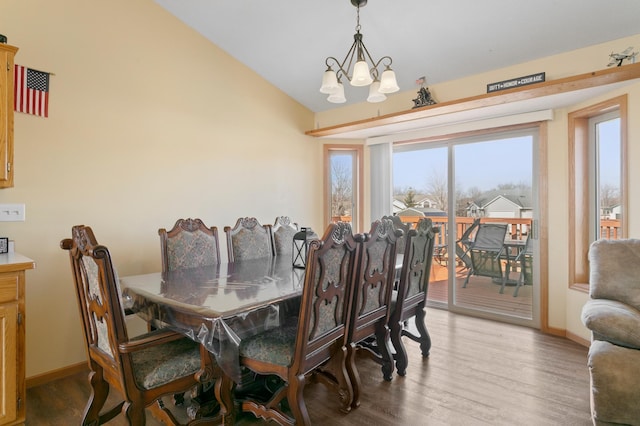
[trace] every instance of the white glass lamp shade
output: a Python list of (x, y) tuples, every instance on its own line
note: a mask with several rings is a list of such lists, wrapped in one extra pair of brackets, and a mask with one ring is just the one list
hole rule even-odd
[(369, 94), (367, 100), (367, 102), (374, 103), (381, 102), (385, 100), (386, 100), (386, 96), (382, 93), (379, 92), (380, 82), (376, 80), (371, 85), (369, 89)]
[(329, 102), (334, 103), (344, 103), (346, 102), (346, 98), (344, 94), (344, 87), (342, 83), (338, 83), (338, 89), (334, 92), (329, 95), (327, 99)]
[(339, 89), (338, 84), (336, 73), (330, 68), (324, 72), (322, 80), (322, 85), (320, 89), (321, 93), (329, 94), (333, 93)]
[(370, 73), (368, 64), (362, 60), (361, 61), (357, 61), (354, 67), (353, 76), (350, 82), (352, 86), (366, 86), (372, 83), (373, 81)]
[(379, 93), (393, 93), (398, 91), (399, 87), (396, 80), (395, 72), (388, 67), (382, 74), (380, 84)]

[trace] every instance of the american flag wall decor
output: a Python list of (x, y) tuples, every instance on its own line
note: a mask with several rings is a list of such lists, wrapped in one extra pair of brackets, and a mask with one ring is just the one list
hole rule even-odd
[(48, 117), (49, 92), (49, 83), (50, 73), (35, 70), (19, 65), (15, 65), (14, 72), (14, 111), (31, 114), (44, 117)]

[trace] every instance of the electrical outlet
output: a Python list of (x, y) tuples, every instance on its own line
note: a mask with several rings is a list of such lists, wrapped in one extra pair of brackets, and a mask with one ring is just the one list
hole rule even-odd
[(0, 204), (0, 222), (10, 222), (25, 221), (25, 204)]

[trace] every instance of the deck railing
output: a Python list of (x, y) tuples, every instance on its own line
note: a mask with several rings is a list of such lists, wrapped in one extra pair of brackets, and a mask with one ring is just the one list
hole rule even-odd
[[(508, 224), (508, 235), (511, 239), (522, 240), (526, 238), (531, 228), (532, 218), (508, 218), (482, 217), (480, 223), (504, 223)], [(618, 239), (622, 236), (621, 231), (620, 220), (614, 219), (604, 219), (600, 221), (600, 234), (602, 239)], [(434, 225), (440, 227), (440, 231), (437, 235), (436, 245), (445, 246), (447, 243), (447, 237), (449, 228), (447, 216), (426, 216), (431, 219)], [(455, 236), (461, 236), (465, 231), (473, 222), (476, 219), (472, 217), (456, 217), (456, 231)], [(401, 220), (406, 223), (412, 223), (414, 226), (423, 216), (400, 216)], [(340, 221), (351, 222), (351, 216), (337, 216), (332, 218), (333, 221)]]

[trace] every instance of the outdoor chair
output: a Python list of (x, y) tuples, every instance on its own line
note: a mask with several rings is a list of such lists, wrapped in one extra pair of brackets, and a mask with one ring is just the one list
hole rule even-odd
[(520, 268), (520, 272), (517, 284), (513, 294), (514, 297), (517, 297), (520, 287), (524, 285), (533, 285), (533, 249), (531, 239), (528, 235), (524, 247), (514, 259), (515, 263)]
[[(353, 390), (346, 368), (347, 349), (345, 340), (351, 311), (351, 289), (355, 276), (356, 263), (361, 244), (357, 243), (347, 222), (337, 222), (329, 225), (322, 239), (310, 241), (300, 312), (298, 320), (242, 340), (239, 349), (241, 365), (260, 375), (279, 377), (278, 386), (268, 398), (249, 397), (240, 401), (242, 411), (251, 412), (258, 418), (275, 421), (280, 424), (310, 425), (311, 421), (304, 400), (304, 385), (313, 380), (326, 384), (340, 400), (341, 410), (347, 412), (351, 409)], [(364, 239), (360, 234), (357, 239)]]
[[(455, 249), (456, 257), (464, 268), (467, 269), (471, 267), (471, 260), (468, 253), (472, 242), (472, 235), (480, 223), (480, 218), (476, 218), (465, 230), (461, 236), (455, 242)], [(441, 266), (446, 266), (448, 262), (448, 247), (447, 242), (443, 244), (434, 244), (434, 258)]]
[[(396, 369), (399, 376), (405, 376), (408, 363), (408, 357), (401, 338), (405, 336), (420, 344), (421, 352), (423, 357), (428, 357), (431, 346), (431, 340), (425, 322), (425, 311), (435, 238), (440, 229), (433, 227), (431, 219), (421, 218), (414, 229), (409, 230), (405, 238), (405, 251), (398, 288), (392, 295), (392, 304), (389, 324), (391, 339), (395, 352)], [(409, 331), (407, 322), (413, 317), (418, 334)]]
[[(130, 339), (127, 332), (118, 280), (107, 247), (98, 244), (90, 227), (80, 225), (72, 227), (72, 238), (61, 241), (60, 246), (69, 253), (80, 313), (82, 320), (90, 372), (88, 377), (91, 387), (91, 394), (83, 415), (82, 425), (98, 425), (108, 422), (120, 413), (124, 414), (131, 425), (144, 425), (146, 417), (145, 408), (149, 407), (154, 416), (168, 425), (178, 424), (175, 417), (163, 404), (161, 397), (186, 392), (200, 383), (199, 378), (222, 378), (221, 371), (208, 354), (198, 343), (175, 332), (164, 329), (155, 331)], [(123, 400), (106, 412), (102, 412), (112, 386)], [(226, 413), (231, 407), (227, 407), (221, 412)]]
[(402, 236), (402, 230), (395, 230), (391, 220), (387, 219), (373, 222), (370, 230), (362, 244), (356, 277), (353, 289), (353, 296), (351, 317), (347, 339), (348, 345), (347, 370), (354, 389), (352, 408), (356, 408), (360, 403), (360, 379), (356, 364), (356, 352), (359, 350), (380, 365), (384, 380), (388, 381), (392, 380), (393, 362), (390, 345), (390, 335), (388, 326), (391, 304), (391, 299), (395, 278), (395, 269), (397, 244), (397, 239)]
[(254, 259), (258, 258), (271, 257), (275, 256), (275, 249), (271, 225), (261, 225), (255, 217), (246, 217), (238, 219), (234, 227), (225, 226), (224, 228), (227, 238), (227, 249), (229, 262), (240, 260)]
[(507, 233), (507, 224), (495, 224), (483, 223), (479, 225), (473, 242), (470, 247), (468, 253), (471, 260), (471, 267), (469, 268), (467, 276), (462, 287), (465, 289), (471, 276), (482, 276), (500, 280), (501, 284), (500, 293), (503, 293), (507, 278), (503, 268), (504, 241)]

